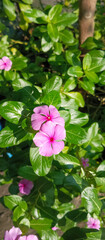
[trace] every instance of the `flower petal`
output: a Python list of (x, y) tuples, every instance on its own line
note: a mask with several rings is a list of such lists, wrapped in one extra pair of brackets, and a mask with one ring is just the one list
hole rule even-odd
[(65, 123), (64, 119), (61, 117), (55, 117), (57, 118), (52, 118), (52, 122), (55, 124), (56, 124), (60, 125), (64, 127)]
[(58, 142), (54, 141), (52, 144), (53, 150), (53, 154), (55, 154), (55, 155), (60, 153), (64, 147), (64, 142), (62, 141)]
[(20, 229), (19, 228), (15, 228), (14, 226), (9, 230), (9, 234), (11, 238), (11, 240), (16, 240), (22, 233)]
[(59, 117), (60, 117), (60, 115), (57, 109), (52, 105), (49, 106), (50, 116), (54, 118)]
[(44, 106), (40, 106), (33, 109), (34, 112), (38, 114), (42, 114), (46, 116), (49, 115), (49, 107), (46, 105), (42, 105)]
[(34, 235), (29, 235), (28, 237), (27, 235), (27, 240), (38, 240), (38, 237)]
[(51, 143), (48, 142), (44, 144), (39, 148), (39, 151), (40, 155), (48, 157), (47, 156), (49, 157), (53, 155), (53, 150), (51, 146)]
[(55, 126), (54, 139), (56, 140), (60, 140), (65, 139), (66, 135), (66, 133), (65, 128), (59, 125), (57, 125)]
[(0, 58), (0, 70), (3, 70), (5, 68), (4, 63)]
[(8, 231), (6, 231), (4, 236), (4, 240), (11, 240), (11, 238)]
[(31, 119), (32, 124), (32, 128), (35, 130), (39, 130), (40, 129), (42, 124), (46, 121), (46, 117), (39, 114), (32, 114)]
[(54, 135), (55, 129), (55, 125), (50, 121), (46, 122), (46, 123), (42, 125), (41, 130), (43, 132), (50, 137), (53, 137)]
[(42, 144), (49, 142), (49, 137), (42, 132), (40, 132), (42, 131), (38, 132), (35, 136), (33, 140), (36, 146), (40, 147), (44, 145)]

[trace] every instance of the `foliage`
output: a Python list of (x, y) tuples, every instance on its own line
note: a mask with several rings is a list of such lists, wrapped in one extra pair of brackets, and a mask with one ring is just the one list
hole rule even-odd
[[(0, 28), (0, 59), (4, 56), (8, 56), (13, 63), (10, 71), (0, 70), (0, 86), (1, 90), (0, 113), (2, 121), (5, 125), (0, 134), (0, 146), (1, 150), (0, 159), (0, 171), (3, 172), (0, 176), (0, 184), (10, 184), (9, 189), (10, 195), (1, 197), (1, 202), (12, 211), (13, 215), (12, 217), (14, 225), (19, 227), (25, 235), (30, 228), (35, 230), (41, 239), (59, 239), (64, 240), (69, 239), (96, 239), (100, 240), (105, 238), (104, 223), (105, 225), (105, 203), (103, 195), (105, 188), (105, 163), (103, 157), (105, 142), (105, 126), (104, 122), (105, 112), (104, 108), (105, 78), (105, 44), (98, 38), (88, 38), (80, 48), (87, 50), (87, 53), (83, 56), (79, 47), (77, 23), (78, 17), (77, 1), (72, 0), (71, 6), (74, 12), (64, 12), (62, 3), (52, 7), (48, 6), (42, 11), (32, 7), (32, 1), (28, 0), (16, 1), (6, 0), (2, 0), (0, 4), (1, 19)], [(66, 133), (65, 146), (61, 153), (48, 157), (41, 156), (33, 141), (36, 131), (31, 128), (31, 117), (34, 108), (42, 105), (53, 105), (58, 109), (60, 116), (64, 118)], [(28, 196), (19, 196), (18, 184), (21, 178), (24, 178), (34, 182), (34, 187)], [(86, 223), (90, 217), (98, 218), (101, 223), (101, 228), (99, 231), (92, 229), (87, 229)], [(85, 168), (82, 163), (81, 158), (89, 158), (89, 167)], [(81, 204), (76, 209), (75, 200), (81, 197)], [(56, 225), (61, 231), (61, 237), (59, 231), (55, 232), (50, 229)], [(80, 228), (80, 222), (84, 222), (84, 228)], [(97, 22), (100, 23), (100, 19), (97, 12)], [(65, 6), (70, 5), (69, 1), (65, 1)], [(103, 11), (100, 4), (99, 11)], [(103, 28), (99, 31), (103, 34)], [(8, 153), (12, 154), (10, 159)]]

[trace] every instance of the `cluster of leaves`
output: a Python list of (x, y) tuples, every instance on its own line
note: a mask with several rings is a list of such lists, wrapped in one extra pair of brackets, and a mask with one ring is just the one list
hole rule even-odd
[[(76, 35), (75, 25), (78, 19), (77, 13), (70, 13), (62, 12), (62, 5), (49, 6), (43, 11), (31, 7), (32, 1), (28, 0), (17, 1), (3, 0), (1, 4), (2, 17), (3, 21), (0, 25), (1, 34), (0, 47), (0, 58), (7, 55), (13, 62), (12, 69), (8, 72), (0, 70), (0, 86), (1, 90), (0, 115), (4, 120), (5, 126), (0, 133), (0, 146), (1, 150), (0, 161), (0, 171), (4, 171), (0, 178), (0, 185), (9, 184), (10, 196), (4, 196), (1, 200), (5, 206), (12, 210), (13, 214), (12, 218), (15, 225), (21, 228), (23, 233), (27, 232), (29, 228), (35, 229), (40, 238), (44, 240), (73, 239), (99, 239), (105, 238), (105, 229), (103, 229), (105, 220), (105, 201), (103, 195), (105, 188), (105, 161), (100, 162), (102, 158), (105, 144), (105, 125), (101, 127), (102, 121), (98, 123), (95, 117), (98, 110), (103, 111), (103, 98), (94, 93), (99, 89), (104, 91), (105, 79), (105, 53), (103, 49), (103, 44), (96, 39), (90, 38), (81, 46), (89, 51), (81, 62), (81, 53)], [(31, 116), (35, 107), (43, 104), (55, 106), (59, 111), (60, 115), (64, 118), (66, 131), (65, 147), (61, 153), (52, 157), (44, 157), (40, 155), (38, 150), (33, 143), (33, 138), (36, 132), (31, 128)], [(21, 177), (25, 178), (34, 182), (34, 188), (29, 196), (20, 197), (18, 194), (18, 183)], [(102, 228), (98, 231), (79, 227), (81, 222), (86, 223), (88, 218), (92, 216), (100, 220)], [(98, 97), (99, 109), (92, 107), (91, 115), (88, 111), (89, 106), (88, 99), (92, 99), (93, 103)], [(89, 158), (89, 167), (84, 169), (81, 160), (82, 157)], [(50, 229), (56, 225), (61, 229), (62, 237)], [(77, 209), (74, 203), (76, 198), (81, 198), (81, 204)], [(3, 22), (7, 22), (8, 17), (10, 21), (6, 28)], [(16, 30), (13, 26), (12, 21), (16, 21)], [(12, 154), (10, 159), (8, 152)]]

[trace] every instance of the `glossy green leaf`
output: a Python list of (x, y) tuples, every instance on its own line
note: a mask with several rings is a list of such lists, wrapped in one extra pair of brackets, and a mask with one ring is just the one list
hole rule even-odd
[(28, 4), (32, 4), (33, 2), (33, 0), (22, 0), (24, 3)]
[(43, 97), (42, 102), (48, 105), (54, 105), (55, 107), (60, 104), (61, 101), (59, 92), (55, 90), (54, 90), (52, 91), (51, 91)]
[(62, 85), (62, 80), (60, 76), (54, 75), (56, 76), (54, 76), (48, 80), (45, 84), (44, 88), (43, 88), (45, 93), (47, 93), (53, 90), (59, 91)]
[(99, 79), (100, 86), (101, 85), (105, 85), (105, 71), (104, 71), (100, 74)]
[(83, 69), (86, 70), (89, 68), (90, 68), (92, 60), (91, 56), (88, 52), (83, 59)]
[(48, 16), (52, 23), (53, 21), (54, 23), (54, 19), (56, 21), (58, 17), (62, 10), (62, 5), (58, 4), (54, 6), (50, 9), (50, 10), (48, 14)]
[(43, 34), (41, 42), (42, 50), (43, 52), (47, 52), (48, 51), (52, 48), (53, 44), (51, 41), (50, 36), (49, 38), (48, 34)]
[(20, 119), (21, 119), (23, 112), (24, 108), (24, 104), (20, 102), (12, 101), (6, 101), (8, 102), (4, 102), (0, 104), (0, 115), (5, 119), (8, 121), (9, 121), (15, 124), (18, 124)]
[(88, 187), (83, 190), (85, 191), (83, 191), (81, 196), (82, 200), (82, 204), (86, 209), (89, 213), (97, 213), (95, 214), (99, 215), (101, 208), (102, 204), (98, 197), (97, 192), (98, 191), (94, 188), (92, 187)]
[(35, 219), (31, 221), (31, 228), (34, 229), (39, 233), (43, 230), (47, 230), (45, 231), (49, 230), (50, 227), (51, 229), (52, 220), (51, 219), (43, 218), (41, 219), (36, 219), (35, 221)]
[(89, 120), (88, 114), (77, 111), (73, 109), (70, 110), (71, 118), (70, 123), (73, 124), (81, 126), (84, 126), (86, 123), (87, 125), (87, 123)]
[(72, 124), (68, 127), (67, 128), (66, 132), (67, 140), (67, 141), (73, 144), (83, 144), (86, 140), (86, 133), (84, 129), (79, 126), (77, 126)]
[(57, 42), (55, 42), (54, 45), (54, 53), (58, 55), (60, 55), (63, 49), (63, 47), (61, 43)]
[(99, 79), (96, 73), (94, 72), (88, 71), (90, 72), (86, 71), (85, 70), (85, 74), (87, 78), (88, 78), (90, 82), (97, 83), (99, 82)]
[(82, 67), (76, 66), (72, 67), (71, 66), (68, 70), (68, 72), (67, 72), (69, 76), (78, 77), (79, 77), (79, 78), (83, 76), (83, 72), (81, 68)]
[(27, 67), (27, 61), (25, 57), (17, 57), (19, 58), (15, 58), (13, 61), (13, 66), (12, 64), (13, 69), (20, 71), (21, 70)]
[(93, 82), (88, 80), (87, 78), (83, 78), (83, 81), (80, 81), (79, 83), (82, 88), (86, 91), (92, 94), (93, 95), (95, 90), (95, 86)]
[(62, 28), (63, 27), (64, 29), (65, 26), (69, 26), (76, 22), (78, 18), (77, 18), (76, 14), (70, 12), (68, 13), (64, 13), (56, 18), (56, 22), (57, 26)]
[(93, 71), (97, 73), (98, 72), (104, 71), (105, 69), (105, 64), (104, 51), (98, 50), (94, 50), (90, 52), (90, 53), (92, 60), (91, 66), (89, 67), (88, 71)]
[(64, 88), (64, 92), (67, 92), (73, 90), (76, 86), (76, 79), (72, 77), (68, 78), (68, 79), (65, 83)]
[(11, 125), (7, 124), (10, 125), (2, 129), (2, 131), (0, 131), (0, 147), (3, 148), (16, 145), (20, 144), (20, 143), (25, 141), (27, 140), (31, 140), (33, 138), (33, 134), (31, 134), (22, 129), (21, 127), (13, 124)]
[(85, 104), (82, 94), (78, 92), (64, 92), (64, 94), (70, 98), (75, 99), (77, 103), (80, 107), (84, 107)]
[(43, 14), (45, 13), (40, 10), (36, 9), (28, 9), (28, 10), (24, 12), (24, 15), (28, 22), (32, 22), (42, 24), (42, 23), (46, 23), (47, 21), (47, 15)]
[(57, 25), (51, 24), (53, 23), (48, 23), (47, 27), (48, 33), (50, 37), (53, 42), (57, 42), (59, 39), (59, 35), (58, 30), (56, 26)]
[(65, 53), (67, 54), (65, 54), (67, 62), (71, 65), (76, 66), (81, 64), (77, 53), (79, 52), (77, 51), (78, 52), (73, 52), (69, 50), (65, 50), (67, 51)]
[(54, 159), (58, 161), (61, 165), (64, 165), (67, 169), (68, 167), (68, 169), (73, 167), (73, 166), (77, 167), (75, 166), (80, 166), (79, 160), (75, 157), (69, 154), (60, 153), (59, 155), (55, 155)]
[(43, 230), (41, 234), (41, 239), (44, 240), (50, 240), (48, 239), (53, 240), (59, 240), (60, 238), (56, 232), (52, 230), (43, 231), (45, 230)]
[(19, 176), (20, 176), (31, 181), (35, 181), (37, 178), (36, 174), (34, 172), (32, 167), (30, 166), (22, 166), (24, 167), (20, 167), (18, 171)]
[(67, 30), (62, 30), (64, 31), (59, 32), (59, 36), (61, 41), (66, 44), (72, 44), (74, 41), (73, 33), (72, 32)]
[(24, 214), (24, 210), (23, 212), (20, 206), (18, 206), (14, 209), (13, 214), (13, 221), (17, 221), (21, 216), (24, 216), (25, 212)]
[(47, 175), (47, 174), (50, 170), (52, 162), (52, 157), (45, 157), (39, 154), (39, 148), (37, 148), (34, 146), (33, 145), (30, 149), (30, 159), (34, 172), (39, 176), (43, 176)]
[(19, 204), (22, 200), (23, 199), (19, 196), (15, 195), (10, 195), (8, 196), (4, 196), (4, 202), (5, 206), (9, 208), (11, 210)]
[(3, 0), (3, 8), (10, 21), (14, 21), (16, 18), (15, 7), (14, 3), (9, 0)]

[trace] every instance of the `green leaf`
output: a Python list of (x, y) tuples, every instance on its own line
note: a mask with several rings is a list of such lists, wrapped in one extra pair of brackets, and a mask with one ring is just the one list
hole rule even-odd
[(59, 92), (54, 90), (52, 91), (51, 91), (43, 97), (42, 102), (48, 105), (54, 105), (55, 107), (60, 104), (61, 101)]
[(20, 143), (25, 141), (27, 140), (31, 140), (33, 138), (33, 134), (28, 133), (25, 131), (19, 126), (13, 125), (15, 124), (9, 125), (8, 123), (8, 126), (1, 130), (3, 131), (0, 131), (0, 147), (3, 148), (16, 145), (20, 144)]
[(105, 85), (105, 71), (104, 71), (100, 74), (99, 79), (99, 84), (104, 85)]
[(53, 240), (58, 240), (62, 238), (58, 237), (58, 235), (55, 231), (51, 230), (44, 231), (44, 229), (41, 234), (41, 239), (44, 240), (50, 240), (48, 239)]
[(32, 22), (42, 24), (42, 23), (46, 23), (47, 21), (47, 15), (43, 14), (45, 13), (40, 10), (36, 9), (28, 9), (25, 13), (24, 11), (24, 15), (28, 22)]
[(54, 159), (58, 161), (61, 165), (65, 166), (67, 169), (73, 168), (74, 165), (75, 167), (78, 166), (80, 166), (80, 164), (79, 160), (75, 157), (69, 154), (60, 153), (59, 155), (55, 155)]
[(92, 60), (91, 56), (88, 52), (83, 59), (83, 69), (86, 70), (89, 68), (90, 68)]
[(64, 118), (65, 124), (69, 124), (70, 122), (70, 113), (66, 110), (60, 110), (59, 112), (61, 117)]
[(54, 22), (55, 19), (55, 22), (62, 10), (62, 5), (58, 4), (54, 6), (50, 9), (48, 16), (52, 23), (53, 22)]
[(54, 53), (58, 55), (60, 55), (63, 49), (63, 47), (61, 43), (57, 42), (55, 42), (54, 45)]
[(78, 18), (74, 13), (68, 12), (70, 13), (64, 13), (56, 18), (56, 23), (59, 28), (61, 27), (62, 30), (62, 26), (64, 29), (65, 26), (69, 26), (76, 22), (78, 19)]
[(51, 41), (50, 36), (49, 38), (48, 34), (43, 34), (41, 42), (42, 51), (45, 52), (49, 51), (51, 49), (53, 45), (53, 43)]
[(77, 66), (73, 66), (75, 67), (71, 67), (67, 70), (69, 71), (67, 72), (69, 76), (78, 77), (79, 78), (83, 76), (83, 72), (81, 67)]
[(96, 73), (94, 72), (88, 71), (90, 72), (86, 71), (85, 70), (85, 74), (87, 78), (88, 78), (90, 82), (97, 83), (99, 82), (99, 79)]
[(25, 216), (23, 215), (25, 214), (23, 210), (22, 212), (22, 208), (19, 206), (18, 206), (14, 209), (13, 214), (13, 221), (17, 221), (21, 216)]
[(88, 71), (99, 72), (104, 71), (105, 69), (105, 61), (104, 54), (105, 56), (104, 51), (98, 50), (94, 50), (89, 53), (91, 55), (92, 61), (90, 68), (89, 67)]
[(22, 0), (24, 3), (28, 4), (32, 4), (33, 2), (33, 0)]
[(43, 89), (45, 93), (47, 93), (53, 90), (59, 91), (62, 85), (62, 80), (60, 76), (54, 75), (56, 76), (54, 76), (45, 83), (45, 85)]
[(14, 59), (13, 58), (13, 63), (12, 68), (19, 71), (27, 67), (27, 62), (26, 64), (27, 60), (25, 57), (19, 57)]
[(31, 181), (35, 181), (37, 178), (36, 174), (34, 172), (32, 167), (30, 166), (22, 166), (24, 167), (20, 167), (18, 171), (19, 176), (20, 176)]
[(9, 208), (11, 210), (18, 205), (20, 205), (18, 204), (22, 201), (22, 197), (15, 195), (12, 195), (8, 196), (4, 196), (4, 202), (5, 206)]
[(86, 239), (86, 235), (82, 228), (76, 227), (72, 227), (74, 228), (71, 228), (65, 232), (62, 236), (64, 240), (69, 240), (67, 239), (72, 240), (85, 240)]
[(87, 78), (83, 78), (83, 81), (80, 81), (79, 84), (84, 90), (92, 94), (93, 95), (95, 90), (95, 86), (93, 82), (89, 81)]
[(39, 176), (43, 176), (47, 175), (47, 174), (50, 170), (52, 162), (52, 157), (45, 157), (39, 154), (39, 148), (33, 147), (33, 145), (30, 149), (30, 159), (34, 172)]
[(16, 79), (12, 82), (12, 85), (15, 91), (17, 91), (26, 87), (29, 86), (31, 87), (32, 85), (30, 82), (20, 78)]
[(84, 107), (85, 103), (82, 95), (80, 94), (82, 93), (76, 92), (64, 92), (64, 94), (70, 98), (75, 99), (77, 103), (80, 107)]
[(14, 3), (13, 3), (9, 0), (3, 0), (3, 8), (10, 21), (14, 21), (16, 18), (15, 7)]
[(73, 90), (76, 86), (76, 79), (72, 77), (70, 77), (66, 82), (64, 86), (64, 92), (67, 92)]
[(81, 126), (84, 126), (86, 123), (87, 125), (87, 123), (89, 120), (88, 114), (83, 113), (75, 110), (74, 109), (70, 109), (71, 118), (70, 123), (73, 124)]
[(101, 208), (102, 204), (98, 197), (98, 194), (97, 189), (96, 189), (92, 187), (88, 187), (83, 190), (85, 191), (83, 191), (81, 196), (82, 200), (82, 204), (86, 209), (89, 213), (97, 213), (95, 214), (99, 215)]
[(102, 229), (102, 227), (99, 231), (95, 231), (95, 229), (91, 230), (93, 232), (89, 232), (86, 234), (87, 238), (85, 239), (90, 240), (104, 240), (105, 238), (105, 229)]
[(35, 219), (31, 221), (31, 226), (29, 226), (33, 229), (34, 229), (39, 233), (43, 230), (47, 230), (45, 231), (49, 230), (50, 227), (51, 229), (52, 221), (51, 219), (43, 218), (41, 219), (39, 219), (35, 220)]
[(79, 65), (80, 66), (81, 62), (80, 64), (80, 60), (78, 56), (79, 55), (77, 50), (77, 52), (73, 51), (75, 52), (73, 52), (69, 50), (68, 49), (65, 53), (67, 54), (65, 55), (66, 57), (67, 62), (71, 65), (75, 66)]
[(72, 32), (67, 30), (62, 30), (64, 31), (59, 32), (59, 36), (61, 41), (66, 44), (72, 44), (74, 41), (73, 33)]
[(86, 133), (84, 129), (79, 126), (77, 126), (72, 124), (68, 127), (67, 128), (66, 133), (67, 137), (67, 141), (70, 143), (75, 144), (83, 144), (86, 140)]
[(49, 23), (48, 23), (47, 27), (48, 33), (52, 41), (57, 42), (59, 39), (59, 35), (58, 30), (56, 26), (56, 25)]
[(30, 222), (28, 218), (24, 217), (22, 218), (24, 219), (20, 220), (19, 224), (20, 226), (24, 226), (28, 228), (25, 229), (30, 228)]
[(15, 123), (13, 124), (18, 124), (21, 117), (22, 117), (22, 113), (24, 109), (24, 104), (20, 102), (12, 101), (6, 101), (8, 102), (4, 102), (0, 104), (0, 115), (5, 119), (10, 122)]

